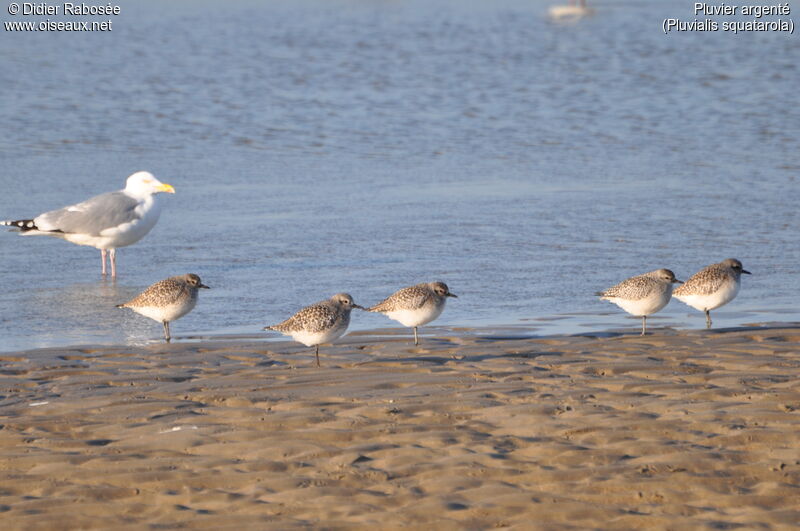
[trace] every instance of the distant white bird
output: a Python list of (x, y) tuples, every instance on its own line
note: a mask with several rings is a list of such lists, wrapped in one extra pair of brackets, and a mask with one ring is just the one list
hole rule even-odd
[(585, 0), (571, 0), (568, 5), (563, 5), (553, 6), (549, 8), (548, 13), (550, 17), (556, 20), (565, 20), (570, 21), (594, 14), (594, 10), (588, 7)]
[(150, 231), (159, 219), (161, 207), (154, 194), (159, 192), (176, 193), (171, 185), (162, 183), (149, 172), (141, 171), (128, 176), (125, 189), (96, 196), (80, 203), (44, 213), (34, 218), (9, 221), (0, 221), (0, 225), (10, 226), (19, 230), (22, 235), (47, 235), (61, 238), (75, 244), (95, 247), (101, 251), (102, 274), (106, 276), (106, 256), (109, 256), (112, 277), (116, 277), (116, 249), (136, 243)]
[(670, 269), (661, 269), (629, 278), (606, 290), (596, 293), (601, 299), (614, 303), (630, 314), (642, 317), (642, 335), (646, 335), (646, 322), (647, 316), (659, 311), (667, 305), (671, 299), (674, 283), (681, 283)]

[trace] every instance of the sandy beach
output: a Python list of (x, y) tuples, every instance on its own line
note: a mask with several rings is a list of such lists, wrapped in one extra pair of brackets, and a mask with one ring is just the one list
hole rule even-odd
[(653, 335), (526, 337), (523, 329), (424, 329), (423, 344), (415, 348), (404, 329), (351, 334), (321, 352), (322, 368), (315, 368), (312, 351), (290, 343), (245, 338), (129, 347), (50, 349), (0, 355), (0, 517), (3, 529), (156, 529), (419, 528), (677, 529), (696, 528), (789, 529), (800, 521), (800, 327), (790, 325), (731, 330), (654, 331)]

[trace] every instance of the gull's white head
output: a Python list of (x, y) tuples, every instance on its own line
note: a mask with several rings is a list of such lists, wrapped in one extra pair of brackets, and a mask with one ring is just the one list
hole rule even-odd
[(139, 171), (128, 177), (126, 183), (125, 191), (135, 196), (148, 196), (160, 192), (175, 193), (174, 188), (170, 185), (161, 182), (149, 172), (145, 171)]

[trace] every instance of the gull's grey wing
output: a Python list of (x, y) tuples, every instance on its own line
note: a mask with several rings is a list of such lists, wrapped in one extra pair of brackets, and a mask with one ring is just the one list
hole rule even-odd
[(122, 192), (110, 192), (93, 197), (83, 202), (39, 215), (34, 220), (38, 229), (42, 231), (58, 231), (66, 233), (74, 233), (98, 236), (103, 231), (139, 219), (135, 211), (139, 204), (137, 200)]

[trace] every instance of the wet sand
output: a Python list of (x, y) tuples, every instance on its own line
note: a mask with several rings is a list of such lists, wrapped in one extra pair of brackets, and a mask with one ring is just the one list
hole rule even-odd
[(315, 368), (312, 351), (291, 343), (241, 339), (120, 347), (50, 349), (0, 355), (0, 519), (3, 529), (121, 529), (125, 528), (276, 529), (308, 527), (437, 528), (661, 529), (708, 528), (789, 529), (800, 520), (800, 326), (789, 325), (722, 331), (656, 331), (650, 336), (525, 338), (521, 330), (424, 329), (423, 345), (415, 349), (404, 330), (352, 334), (321, 351), (322, 368)]

